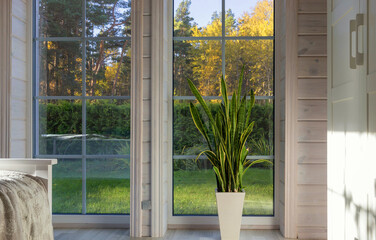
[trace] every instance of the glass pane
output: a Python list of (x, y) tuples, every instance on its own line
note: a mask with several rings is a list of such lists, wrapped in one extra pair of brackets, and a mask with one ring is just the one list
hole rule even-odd
[[(196, 155), (208, 148), (207, 143), (200, 133), (197, 129), (192, 119), (189, 106), (191, 102), (195, 104), (199, 110), (202, 118), (205, 122), (206, 127), (209, 129), (208, 120), (201, 106), (194, 100), (174, 100), (174, 120), (173, 137), (173, 141), (174, 155)], [(213, 113), (218, 110), (219, 104), (219, 100), (213, 100), (211, 101), (206, 101), (209, 108)]]
[(65, 41), (57, 42), (48, 41), (39, 43), (39, 66), (37, 80), (39, 80), (39, 96), (82, 96), (82, 59), (81, 44), (78, 42), (71, 42)]
[(239, 0), (226, 0), (225, 7), (226, 5), (226, 36), (274, 36), (273, 24), (274, 26), (273, 0), (253, 0), (249, 1)]
[[(210, 132), (210, 127), (206, 115), (200, 105), (194, 100), (174, 100), (174, 116), (173, 141), (174, 155), (196, 155), (204, 150), (208, 149), (207, 143), (195, 126), (189, 108), (190, 102), (194, 103), (198, 108), (204, 122), (204, 123)], [(250, 152), (250, 155), (274, 155), (273, 143), (274, 139), (273, 134), (274, 130), (273, 121), (274, 114), (273, 109), (273, 100), (257, 100), (252, 110), (251, 121), (255, 122), (254, 128), (246, 144)], [(208, 107), (214, 115), (218, 110), (220, 106), (220, 100), (212, 100), (207, 102)]]
[(221, 11), (222, 7), (221, 0), (212, 0), (200, 1), (196, 0), (192, 1), (184, 0), (174, 0), (174, 37), (186, 37), (191, 36), (195, 37), (210, 36), (222, 36), (222, 24)]
[[(217, 214), (216, 210), (214, 189), (216, 188), (215, 175), (209, 160), (201, 159), (196, 162), (192, 159), (176, 159), (173, 161), (174, 181), (174, 215), (206, 215)], [(273, 165), (266, 163), (260, 163), (249, 169), (243, 179), (243, 183), (246, 194), (243, 215), (273, 215)], [(174, 155), (196, 155), (207, 148), (206, 142), (196, 128), (193, 122), (189, 109), (189, 103), (192, 102), (198, 105), (195, 100), (174, 100)], [(247, 147), (250, 151), (249, 155), (263, 155), (265, 156), (274, 155), (274, 149), (273, 145), (274, 139), (273, 105), (274, 100), (257, 100), (252, 110), (251, 121), (255, 122), (254, 129), (247, 142)], [(209, 109), (214, 113), (218, 111), (220, 103), (218, 100), (207, 101)], [(199, 106), (200, 115), (205, 116), (202, 109)], [(206, 118), (203, 123), (208, 123)], [(272, 158), (270, 161), (275, 162)]]
[(274, 58), (273, 53), (273, 40), (230, 40), (226, 42), (226, 81), (230, 90), (230, 95), (237, 86), (242, 66), (245, 65), (243, 87), (243, 91), (242, 96), (246, 91), (249, 92), (251, 88), (255, 91), (255, 95), (260, 96), (273, 96), (274, 70), (273, 62)]
[[(253, 130), (246, 144), (249, 150), (249, 155), (270, 156), (274, 156), (274, 110), (273, 112), (274, 104), (274, 100), (256, 100), (255, 104), (252, 110), (251, 117), (251, 121), (255, 122)], [(271, 166), (266, 163), (262, 165), (269, 168)]]
[(112, 0), (88, 0), (86, 4), (86, 9), (87, 11), (86, 16), (87, 18), (86, 23), (87, 31), (86, 33), (88, 37), (121, 37), (130, 36), (131, 30), (131, 0), (120, 0), (116, 1)]
[(130, 155), (130, 100), (92, 100), (87, 102), (87, 154), (94, 155)]
[(82, 159), (58, 159), (58, 164), (54, 165), (52, 174), (53, 178), (52, 189), (53, 187), (53, 202), (52, 206), (53, 210), (53, 213), (82, 213)]
[[(215, 193), (216, 185), (215, 174), (211, 167), (210, 163), (204, 163), (205, 160), (200, 160), (196, 163), (193, 159), (188, 159), (180, 160), (174, 160), (174, 167), (173, 171), (174, 181), (174, 204), (173, 209), (174, 215), (216, 215), (217, 211)], [(250, 168), (246, 173), (243, 178), (244, 191), (246, 192), (243, 210), (243, 215), (273, 215), (273, 168), (268, 168), (254, 165), (255, 167)]]
[[(191, 159), (186, 159), (182, 160), (174, 160), (173, 178), (174, 185), (173, 192), (174, 196), (173, 213), (175, 215), (216, 215), (217, 213), (216, 200), (215, 195), (216, 183), (214, 171), (211, 169), (211, 165), (205, 161), (201, 161), (198, 163)], [(205, 167), (205, 163), (202, 162), (206, 162), (206, 169)]]
[(254, 164), (246, 173), (243, 178), (244, 191), (246, 192), (244, 204), (243, 209), (243, 215), (273, 215), (274, 213), (273, 202), (274, 198), (273, 173), (273, 167), (264, 166), (263, 164)]
[(41, 155), (45, 154), (60, 155), (82, 154), (82, 104), (81, 100), (39, 100), (39, 154)]
[(70, 1), (62, 0), (39, 0), (37, 4), (39, 16), (38, 14), (37, 24), (39, 33), (38, 36), (41, 37), (76, 37), (81, 36), (82, 32), (82, 0), (68, 0)]
[(130, 163), (129, 159), (120, 159), (88, 159), (87, 162), (87, 213), (98, 214), (130, 214)]
[(187, 81), (188, 78), (192, 80), (203, 96), (219, 96), (219, 92), (220, 80), (222, 72), (221, 41), (214, 40), (212, 41), (174, 41), (174, 67), (173, 71), (174, 81), (174, 96), (192, 96), (191, 90), (189, 88)]
[(86, 81), (87, 95), (90, 96), (130, 96), (131, 60), (131, 40), (123, 40), (121, 41), (89, 41), (87, 45)]

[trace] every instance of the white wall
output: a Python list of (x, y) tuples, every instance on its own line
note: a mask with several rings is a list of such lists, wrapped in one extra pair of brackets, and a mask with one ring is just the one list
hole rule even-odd
[[(31, 79), (30, 69), (31, 61), (29, 52), (31, 48), (30, 27), (30, 18), (29, 11), (31, 3), (21, 0), (13, 0), (9, 1), (3, 1), (2, 4), (9, 3), (9, 5), (3, 5), (2, 10), (7, 12), (2, 15), (2, 26), (9, 26), (9, 33), (6, 28), (2, 28), (3, 33), (2, 50), (2, 62), (7, 64), (3, 70), (2, 89), (2, 108), (1, 112), (2, 116), (2, 126), (0, 129), (4, 138), (2, 143), (4, 153), (4, 157), (31, 157)], [(8, 49), (10, 50), (9, 54), (5, 54)]]
[(30, 1), (16, 0), (12, 0), (11, 31), (11, 65), (10, 108), (10, 157), (31, 157), (31, 111), (32, 107), (31, 94), (31, 83), (32, 79), (30, 69), (31, 62), (30, 53), (31, 40), (30, 35), (30, 24), (29, 7)]

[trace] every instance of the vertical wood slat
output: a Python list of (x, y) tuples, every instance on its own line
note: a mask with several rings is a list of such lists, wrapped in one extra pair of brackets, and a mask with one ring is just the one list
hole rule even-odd
[(131, 195), (130, 200), (130, 237), (142, 237), (142, 214), (141, 203), (143, 196), (142, 168), (143, 156), (143, 137), (142, 139), (143, 133), (143, 48), (141, 44), (135, 44), (143, 41), (143, 0), (140, 1), (132, 1), (131, 5), (132, 12), (131, 16), (132, 20), (132, 36), (131, 47), (132, 51), (131, 68), (131, 84), (132, 88), (131, 93), (131, 130), (131, 151), (131, 187), (130, 191)]
[(10, 125), (10, 72), (11, 68), (10, 63), (10, 46), (11, 24), (11, 0), (2, 0), (0, 3), (0, 28), (2, 32), (0, 35), (0, 103), (1, 101), (0, 108), (0, 157), (6, 158), (9, 157), (10, 145), (10, 131), (9, 133)]
[(285, 172), (285, 198), (284, 202), (285, 206), (285, 215), (283, 223), (284, 227), (283, 231), (286, 238), (297, 238), (297, 233), (296, 228), (297, 224), (296, 205), (296, 198), (297, 166), (295, 154), (296, 142), (296, 108), (297, 82), (298, 64), (297, 43), (298, 45), (297, 37), (298, 31), (297, 27), (298, 17), (298, 2), (295, 0), (292, 1), (286, 0), (286, 59), (285, 104), (286, 113), (285, 120), (286, 118), (285, 131)]

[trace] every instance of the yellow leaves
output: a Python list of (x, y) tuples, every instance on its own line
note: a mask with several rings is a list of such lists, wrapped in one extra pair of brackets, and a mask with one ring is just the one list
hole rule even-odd
[[(230, 95), (235, 86), (242, 66), (245, 65), (246, 70), (244, 83), (248, 92), (251, 87), (255, 90), (255, 95), (272, 95), (273, 88), (272, 84), (273, 76), (273, 40), (226, 40), (225, 46), (226, 68), (226, 81), (230, 89)], [(193, 74), (192, 78), (202, 95), (211, 96), (220, 96), (219, 83), (222, 72), (222, 49), (220, 40), (198, 40), (194, 41), (187, 41), (192, 47), (188, 55), (192, 58)], [(273, 36), (273, 0), (259, 0), (256, 5), (255, 8), (243, 13), (238, 19), (234, 19), (230, 13), (226, 13), (226, 36)], [(191, 28), (193, 37), (197, 37), (222, 36), (222, 23), (220, 18), (216, 18), (209, 24), (199, 29), (196, 25)]]
[(239, 25), (239, 36), (273, 36), (273, 0), (261, 0), (257, 2), (257, 3), (252, 13), (250, 14), (246, 12), (238, 19)]

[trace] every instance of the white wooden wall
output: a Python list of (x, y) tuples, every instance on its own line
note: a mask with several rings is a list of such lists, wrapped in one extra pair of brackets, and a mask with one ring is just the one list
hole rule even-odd
[[(142, 184), (143, 192), (142, 201), (151, 201), (151, 132), (151, 34), (152, 30), (151, 28), (152, 24), (151, 19), (151, 0), (144, 0), (143, 20), (144, 24), (143, 45), (143, 71), (144, 69), (143, 81), (143, 147)], [(143, 236), (151, 236), (151, 209), (147, 210), (142, 210), (143, 219), (142, 224), (143, 224), (142, 229)]]
[(1, 10), (8, 11), (10, 7), (10, 15), (8, 19), (2, 19), (8, 23), (3, 23), (10, 26), (9, 36), (4, 29), (4, 33), (3, 37), (8, 37), (9, 43), (6, 47), (10, 49), (10, 54), (2, 56), (2, 61), (7, 62), (6, 72), (3, 81), (7, 81), (7, 90), (2, 89), (1, 93), (7, 101), (3, 103), (9, 110), (9, 114), (2, 113), (2, 122), (6, 128), (1, 130), (8, 133), (6, 139), (2, 140), (8, 143), (3, 146), (7, 147), (5, 157), (31, 157), (31, 102), (31, 81), (30, 68), (31, 62), (29, 53), (31, 44), (30, 33), (30, 18), (28, 10), (31, 3), (21, 0), (10, 0), (10, 6)]
[(279, 161), (279, 169), (275, 169), (279, 172), (279, 179), (275, 181), (278, 191), (278, 199), (275, 201), (279, 211), (279, 223), (281, 232), (284, 236), (285, 222), (285, 178), (285, 138), (284, 134), (285, 128), (285, 107), (286, 101), (285, 88), (286, 75), (285, 77), (286, 59), (286, 0), (285, 0), (275, 2), (275, 9), (281, 10), (275, 12), (276, 21), (275, 30), (276, 35), (275, 48), (275, 65), (275, 92), (276, 100), (275, 104), (276, 110), (275, 125), (279, 131), (276, 131), (276, 139), (275, 150), (276, 160)]
[(276, 13), (276, 34), (277, 39), (276, 46), (276, 80), (280, 85), (276, 88), (278, 121), (280, 129), (279, 146), (276, 146), (277, 158), (280, 162), (279, 173), (279, 200), (280, 228), (283, 235), (290, 238), (309, 239), (325, 239), (327, 232), (327, 203), (326, 187), (327, 183), (326, 168), (326, 157), (327, 95), (326, 90), (327, 78), (326, 61), (327, 53), (326, 44), (327, 40), (326, 33), (326, 0), (292, 0), (277, 2), (276, 12), (282, 9), (282, 13)]
[(30, 67), (31, 63), (30, 52), (31, 41), (30, 34), (30, 20), (28, 4), (31, 4), (31, 1), (17, 0), (12, 0), (12, 9), (11, 58), (11, 69), (10, 114), (10, 157), (31, 157), (31, 111), (32, 107), (31, 94), (31, 82), (32, 78), (30, 72)]
[(307, 239), (318, 238), (325, 239), (327, 232), (327, 198), (326, 194), (327, 180), (327, 138), (326, 134), (327, 130), (327, 93), (326, 89), (327, 83), (327, 47), (326, 0), (298, 0), (298, 29), (297, 34), (298, 39), (297, 98), (297, 135), (296, 144), (297, 178), (297, 234), (298, 238)]
[(2, 30), (2, 34), (0, 34), (0, 117), (0, 157), (9, 157), (9, 126), (10, 104), (9, 105), (10, 99), (9, 95), (10, 83), (10, 52), (9, 48), (10, 44), (11, 20), (11, 12), (7, 10), (11, 8), (11, 0), (4, 0), (0, 2), (0, 29)]

